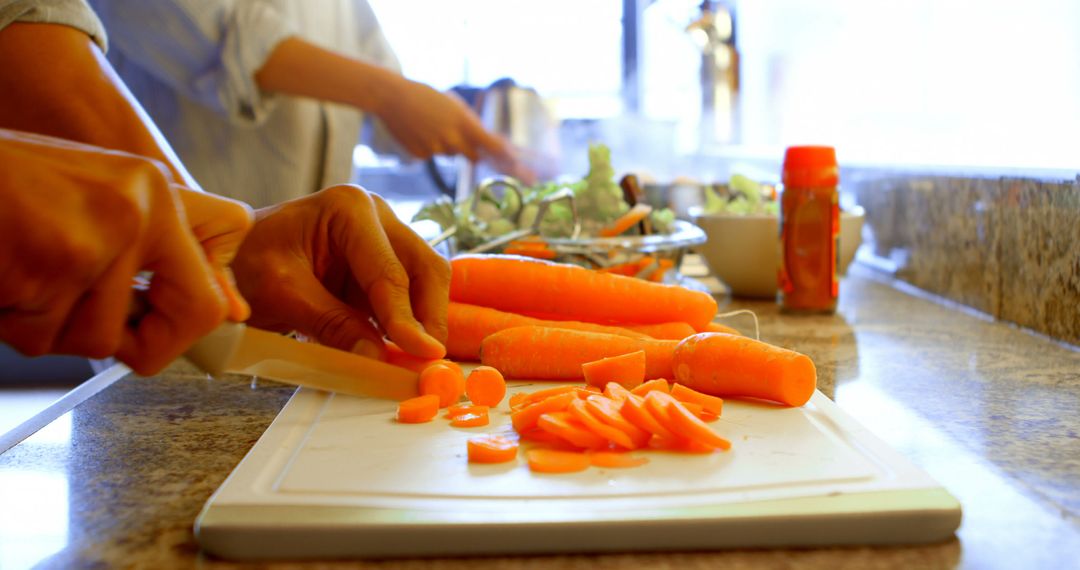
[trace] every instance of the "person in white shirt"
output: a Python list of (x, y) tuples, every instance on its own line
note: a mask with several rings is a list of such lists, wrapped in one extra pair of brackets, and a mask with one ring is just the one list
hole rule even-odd
[[(0, 128), (12, 134), (0, 150), (0, 267), (5, 278), (0, 291), (0, 342), (15, 342), (27, 354), (70, 353), (97, 358), (113, 351), (144, 375), (160, 369), (196, 337), (227, 317), (277, 332), (297, 331), (325, 345), (374, 357), (382, 356), (384, 335), (415, 357), (438, 358), (444, 356), (450, 265), (395, 215), (381, 198), (353, 185), (335, 186), (252, 213), (247, 206), (203, 191), (105, 59), (106, 33), (84, 0), (0, 0)], [(136, 322), (129, 321), (133, 278), (151, 270), (146, 314)]]
[(487, 159), (499, 170), (532, 180), (532, 175), (515, 161), (507, 141), (485, 130), (473, 112), (462, 101), (402, 76), (395, 56), (366, 0), (89, 0), (110, 33), (110, 61), (168, 138), (185, 164), (207, 190), (261, 207), (307, 194), (323, 187), (351, 181), (353, 151), (359, 141), (364, 112), (374, 116), (407, 152), (422, 160), (435, 155), (466, 155), (470, 160)]

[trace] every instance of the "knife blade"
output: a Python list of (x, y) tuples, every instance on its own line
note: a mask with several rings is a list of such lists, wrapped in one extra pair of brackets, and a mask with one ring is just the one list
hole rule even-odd
[(397, 400), (418, 396), (418, 373), (374, 359), (312, 343), (307, 343), (239, 323), (227, 322), (196, 342), (184, 355), (187, 359), (209, 374), (236, 373), (274, 379), (285, 383), (350, 395)]

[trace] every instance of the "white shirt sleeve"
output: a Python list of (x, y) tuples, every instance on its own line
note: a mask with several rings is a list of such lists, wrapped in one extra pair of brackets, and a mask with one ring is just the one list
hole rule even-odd
[(273, 97), (258, 88), (254, 76), (280, 42), (298, 33), (273, 0), (90, 0), (109, 32), (112, 49), (185, 97), (225, 115), (233, 121), (259, 123), (273, 105)]
[(15, 22), (43, 23), (65, 25), (82, 31), (91, 37), (104, 52), (107, 48), (107, 38), (102, 24), (84, 0), (0, 0), (0, 30)]

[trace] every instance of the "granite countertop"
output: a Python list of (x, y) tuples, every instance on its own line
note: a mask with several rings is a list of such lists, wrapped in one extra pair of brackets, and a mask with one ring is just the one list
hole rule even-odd
[[(962, 502), (965, 518), (955, 538), (940, 544), (893, 547), (869, 547), (336, 562), (317, 564), (270, 563), (269, 568), (346, 567), (377, 568), (702, 568), (1065, 568), (1080, 558), (1080, 351), (923, 295), (862, 267), (843, 280), (839, 313), (827, 316), (781, 316), (772, 302), (727, 301), (722, 309), (751, 308), (761, 316), (762, 339), (809, 354), (818, 365), (821, 390), (867, 428), (929, 473)], [(206, 568), (261, 567), (212, 559), (200, 554), (191, 527), (201, 507), (272, 421), (294, 390), (284, 385), (235, 377), (212, 380), (177, 366), (152, 379), (122, 375), (30, 437), (0, 455), (0, 568), (74, 568), (85, 567)]]

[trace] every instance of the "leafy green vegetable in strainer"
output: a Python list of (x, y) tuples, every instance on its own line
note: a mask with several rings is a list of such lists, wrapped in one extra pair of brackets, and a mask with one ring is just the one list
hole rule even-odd
[[(519, 204), (516, 192), (506, 192), (498, 199), (487, 192), (479, 196), (475, 194), (457, 204), (444, 197), (423, 207), (412, 220), (433, 220), (444, 230), (456, 226), (455, 238), (460, 249), (469, 249), (520, 228), (531, 228), (536, 220), (542, 200), (567, 187), (573, 192), (582, 237), (594, 236), (602, 228), (630, 210), (616, 181), (608, 146), (597, 144), (589, 147), (589, 171), (582, 180), (571, 182), (549, 182), (525, 189), (522, 193), (523, 204)], [(560, 201), (551, 203), (538, 227), (541, 235), (547, 237), (570, 237), (574, 229), (574, 216), (568, 202)], [(675, 215), (670, 209), (655, 209), (649, 216), (656, 233), (670, 233), (674, 227)]]

